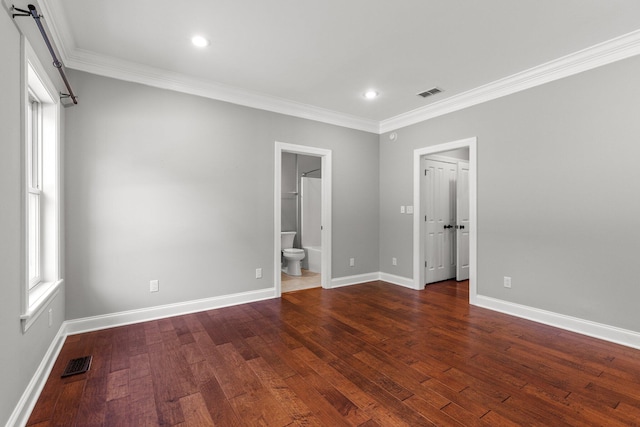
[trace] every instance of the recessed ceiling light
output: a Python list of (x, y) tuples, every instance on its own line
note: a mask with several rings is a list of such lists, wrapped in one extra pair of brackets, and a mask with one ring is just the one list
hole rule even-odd
[(379, 94), (377, 91), (373, 90), (369, 90), (364, 93), (364, 97), (368, 99), (375, 99)]
[(209, 45), (210, 44), (209, 40), (202, 36), (195, 35), (191, 40), (193, 44), (194, 45), (198, 47), (205, 47)]

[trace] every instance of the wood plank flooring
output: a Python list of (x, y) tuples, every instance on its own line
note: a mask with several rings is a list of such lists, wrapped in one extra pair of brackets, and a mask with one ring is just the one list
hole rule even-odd
[[(286, 294), (282, 298), (72, 336), (68, 338), (28, 422), (30, 426), (358, 426), (640, 426), (640, 351), (624, 347), (468, 305), (468, 284), (448, 281), (428, 286), (425, 291), (414, 291), (379, 281), (331, 290), (313, 289)], [(93, 354), (93, 365), (87, 373), (63, 379), (59, 378), (69, 359)]]

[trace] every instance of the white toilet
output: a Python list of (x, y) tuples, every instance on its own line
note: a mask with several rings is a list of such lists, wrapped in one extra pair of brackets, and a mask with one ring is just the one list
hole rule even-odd
[(297, 276), (301, 276), (301, 270), (300, 261), (305, 258), (305, 253), (303, 249), (293, 248), (293, 244), (296, 233), (295, 231), (285, 231), (281, 233), (281, 247), (283, 256), (285, 261), (282, 267), (282, 271), (288, 275)]

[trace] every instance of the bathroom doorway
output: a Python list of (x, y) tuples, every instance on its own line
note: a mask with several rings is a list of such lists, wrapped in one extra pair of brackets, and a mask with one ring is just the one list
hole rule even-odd
[(328, 289), (330, 283), (331, 223), (331, 151), (322, 149), (276, 142), (275, 158), (274, 225), (274, 280), (277, 296), (284, 292), (323, 286)]

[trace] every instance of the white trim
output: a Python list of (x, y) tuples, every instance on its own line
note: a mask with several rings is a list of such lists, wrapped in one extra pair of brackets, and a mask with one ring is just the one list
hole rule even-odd
[(223, 85), (216, 82), (200, 79), (102, 55), (77, 48), (59, 1), (40, 0), (39, 4), (45, 16), (52, 37), (66, 66), (99, 75), (187, 93), (335, 125), (381, 134), (508, 95), (640, 54), (640, 30), (628, 33), (484, 85), (414, 110), (380, 121), (357, 117), (263, 94)]
[(555, 327), (626, 346), (633, 348), (640, 349), (640, 333), (578, 318), (527, 306), (505, 301), (485, 296), (478, 295), (476, 301), (477, 306), (500, 312)]
[(412, 289), (416, 289), (413, 279), (382, 272), (380, 272), (379, 275), (380, 279), (379, 280), (387, 282), (396, 285), (401, 286)]
[(66, 67), (106, 77), (194, 95), (296, 117), (373, 133), (378, 133), (379, 127), (379, 121), (354, 116), (307, 104), (226, 85), (213, 81), (201, 78), (197, 78), (137, 63), (97, 54), (92, 52), (75, 49), (71, 56), (65, 61)]
[(453, 112), (531, 88), (640, 54), (640, 29), (548, 62), (462, 93), (444, 99), (440, 101), (381, 121), (379, 131), (382, 134)]
[(413, 243), (413, 289), (424, 289), (425, 277), (423, 265), (424, 249), (421, 240), (422, 232), (421, 191), (421, 170), (420, 161), (423, 156), (469, 147), (469, 208), (470, 220), (469, 224), (470, 230), (470, 254), (469, 303), (475, 304), (477, 296), (477, 171), (477, 138), (473, 137), (461, 140), (415, 149), (413, 157), (414, 162), (413, 201), (414, 206)]
[[(22, 187), (22, 212), (21, 227), (23, 243), (21, 264), (23, 269), (21, 280), (21, 323), (24, 334), (43, 312), (45, 307), (58, 295), (62, 279), (62, 270), (64, 262), (64, 254), (61, 235), (62, 229), (62, 219), (61, 158), (60, 154), (61, 146), (60, 100), (53, 83), (26, 37), (22, 34), (21, 39), (22, 61), (22, 86), (21, 97), (22, 127), (29, 126), (26, 122), (26, 110), (31, 90), (39, 100), (41, 105), (41, 120), (46, 121), (47, 127), (43, 126), (42, 157), (47, 159), (42, 171), (42, 185), (46, 185), (49, 202), (55, 204), (54, 209), (49, 209), (41, 217), (41, 221), (47, 221), (52, 228), (45, 229), (44, 233), (40, 230), (42, 244), (45, 234), (49, 240), (44, 258), (49, 260), (41, 263), (40, 270), (41, 278), (48, 282), (32, 287), (28, 282), (28, 259), (28, 225), (26, 219), (28, 208), (27, 155), (26, 144), (27, 132), (23, 130), (21, 139)], [(45, 268), (47, 272), (43, 278)], [(46, 250), (41, 247), (41, 252)]]
[(65, 321), (66, 333), (70, 335), (137, 323), (214, 309), (276, 298), (275, 288), (268, 288), (260, 290), (251, 291), (196, 300), (146, 308)]
[(281, 160), (283, 152), (321, 157), (321, 174), (322, 178), (321, 187), (322, 208), (321, 219), (322, 226), (321, 243), (321, 282), (322, 288), (331, 288), (332, 232), (332, 150), (292, 144), (276, 141), (274, 153), (274, 253), (273, 267), (274, 271), (274, 282), (277, 296), (281, 295), (281, 192), (281, 184), (282, 180), (281, 173)]
[(337, 278), (331, 279), (330, 289), (341, 287), (348, 286), (381, 280), (380, 277), (380, 272), (369, 273), (356, 275)]
[[(63, 280), (59, 280), (51, 283), (42, 283), (35, 288), (29, 291), (29, 296), (27, 297), (29, 300), (34, 290), (42, 294), (37, 297), (37, 298), (20, 317), (22, 326), (23, 333), (25, 333), (35, 322), (46, 308), (58, 295)], [(42, 287), (42, 289), (37, 289), (38, 287)]]
[(39, 365), (8, 420), (5, 427), (25, 426), (33, 409), (35, 406), (61, 350), (66, 338), (65, 325), (62, 324)]

